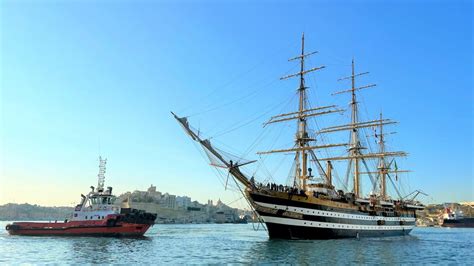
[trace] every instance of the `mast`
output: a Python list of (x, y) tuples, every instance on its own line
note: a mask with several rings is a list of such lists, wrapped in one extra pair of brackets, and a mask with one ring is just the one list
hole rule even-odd
[[(351, 166), (353, 173), (353, 191), (356, 197), (361, 197), (361, 184), (360, 180), (361, 174), (371, 174), (376, 173), (381, 179), (381, 194), (382, 198), (386, 198), (386, 179), (389, 167), (385, 162), (385, 157), (398, 157), (407, 156), (407, 153), (402, 151), (388, 152), (385, 149), (385, 143), (383, 137), (384, 133), (380, 132), (380, 151), (377, 153), (367, 153), (363, 154), (362, 150), (366, 148), (361, 145), (360, 138), (358, 130), (361, 128), (380, 127), (382, 132), (383, 125), (395, 124), (396, 122), (389, 119), (383, 119), (382, 114), (378, 120), (359, 122), (358, 111), (357, 91), (376, 86), (376, 84), (372, 84), (359, 87), (356, 87), (355, 78), (370, 73), (367, 72), (355, 74), (355, 63), (352, 58), (351, 71), (351, 75), (337, 80), (339, 81), (351, 79), (351, 89), (339, 91), (331, 95), (351, 93), (351, 124), (341, 125), (324, 128), (317, 132), (318, 134), (325, 133), (329, 133), (348, 130), (350, 131), (350, 147), (348, 151), (348, 156), (343, 156), (328, 158), (319, 158), (320, 161), (348, 160), (348, 169), (346, 176), (346, 181), (349, 178)], [(373, 159), (378, 157), (379, 161), (377, 172), (371, 172), (367, 167), (366, 159)], [(360, 164), (361, 160), (366, 169), (366, 172), (360, 172)], [(377, 180), (370, 176), (375, 191)]]
[(99, 160), (99, 166), (98, 181), (97, 192), (103, 192), (104, 190), (104, 186), (106, 167), (107, 159), (102, 159), (100, 155)]
[[(295, 57), (288, 59), (288, 61), (299, 60), (300, 64), (299, 72), (279, 78), (283, 80), (295, 77), (299, 77), (300, 82), (297, 91), (299, 95), (299, 103), (296, 111), (271, 117), (268, 122), (264, 123), (264, 127), (269, 124), (293, 120), (297, 120), (297, 129), (295, 137), (295, 145), (289, 149), (283, 149), (256, 153), (263, 154), (283, 152), (295, 152), (295, 179), (300, 181), (298, 185), (300, 189), (306, 189), (306, 183), (310, 176), (308, 166), (308, 154), (310, 154), (315, 161), (314, 149), (319, 149), (343, 146), (347, 146), (349, 144), (337, 144), (310, 146), (308, 143), (316, 140), (309, 137), (307, 130), (307, 118), (310, 117), (324, 115), (344, 111), (337, 109), (335, 105), (306, 109), (306, 97), (305, 74), (325, 68), (325, 66), (316, 67), (305, 70), (305, 58), (318, 52), (305, 53), (304, 40), (304, 32), (301, 39), (301, 54)], [(175, 118), (181, 125), (192, 139), (200, 144), (204, 149), (219, 161), (236, 179), (247, 187), (251, 187), (251, 181), (237, 168), (256, 161), (241, 164), (230, 161), (229, 162), (213, 147), (208, 139), (201, 139), (199, 135), (191, 129), (186, 117), (179, 117), (172, 113)], [(327, 180), (327, 176), (317, 160), (319, 167)], [(220, 165), (210, 164), (219, 167), (223, 167)]]
[[(357, 129), (355, 126), (358, 122), (357, 105), (355, 89), (355, 74), (354, 59), (352, 59), (351, 91), (352, 98), (351, 105), (351, 121), (352, 127), (351, 134), (351, 138), (350, 142), (351, 146), (349, 150), (350, 152), (350, 156), (355, 156), (360, 155), (360, 150), (361, 148)], [(357, 198), (360, 194), (360, 190), (359, 167), (359, 158), (355, 157), (354, 159), (354, 192)]]
[[(305, 75), (311, 72), (325, 68), (325, 66), (316, 67), (305, 70), (305, 58), (318, 52), (305, 53), (304, 40), (304, 32), (301, 39), (301, 55), (288, 59), (288, 61), (299, 60), (300, 66), (300, 71), (296, 73), (279, 78), (283, 80), (295, 77), (299, 77), (299, 86), (297, 90), (299, 97), (298, 111), (272, 116), (264, 125), (293, 120), (297, 120), (297, 128), (295, 136), (295, 145), (291, 148), (259, 152), (256, 154), (265, 154), (287, 152), (295, 152), (294, 165), (296, 166), (294, 174), (295, 178), (294, 184), (299, 186), (300, 189), (306, 190), (307, 186), (307, 181), (312, 177), (309, 168), (308, 160), (316, 162), (316, 165), (324, 179), (329, 183), (332, 182), (320, 163), (314, 152), (315, 149), (323, 149), (350, 145), (346, 143), (322, 145), (309, 145), (309, 143), (316, 140), (309, 136), (307, 126), (307, 118), (311, 117), (324, 115), (334, 113), (339, 113), (345, 110), (339, 109), (334, 105), (311, 108), (307, 109), (307, 99), (305, 81)], [(311, 159), (307, 158), (311, 155)]]
[[(287, 61), (300, 60), (300, 72), (280, 78), (282, 80), (299, 76), (299, 86), (297, 91), (299, 95), (299, 100), (298, 111), (290, 113), (274, 116), (266, 124), (296, 119), (297, 121), (297, 129), (295, 137), (295, 148), (290, 150), (295, 151), (295, 178), (299, 179), (299, 187), (304, 190), (306, 190), (307, 184), (307, 180), (310, 178), (308, 174), (308, 151), (318, 147), (316, 146), (308, 146), (309, 141), (315, 141), (309, 137), (307, 130), (307, 117), (337, 112), (341, 110), (328, 110), (329, 108), (333, 108), (336, 106), (327, 106), (316, 108), (306, 109), (306, 97), (305, 74), (325, 68), (325, 66), (318, 67), (305, 70), (305, 58), (318, 52), (312, 52), (305, 55), (304, 38), (304, 32), (301, 39), (301, 53), (300, 55), (290, 59)], [(280, 152), (278, 151), (271, 151), (266, 153)], [(318, 110), (322, 110), (324, 111), (314, 113)]]
[[(302, 165), (302, 171), (299, 176), (303, 189), (306, 189), (307, 169), (307, 152), (303, 149), (308, 142), (308, 137), (306, 125), (306, 118), (302, 116), (305, 110), (306, 93), (306, 89), (304, 83), (304, 32), (302, 35), (302, 46), (301, 50), (300, 71), (300, 83), (298, 91), (299, 93), (299, 108), (298, 131), (296, 136), (296, 140), (297, 144), (301, 149)], [(299, 161), (299, 152), (298, 150), (296, 157)], [(297, 166), (300, 165), (298, 161)]]
[[(351, 108), (351, 123), (347, 125), (333, 127), (321, 130), (320, 133), (324, 133), (343, 130), (350, 130), (350, 147), (348, 151), (349, 153), (349, 166), (353, 165), (353, 191), (356, 197), (360, 197), (361, 193), (360, 188), (360, 159), (364, 160), (364, 156), (360, 151), (365, 148), (361, 146), (358, 129), (364, 127), (369, 127), (380, 121), (358, 122), (358, 105), (356, 91), (367, 88), (374, 87), (376, 84), (372, 84), (357, 88), (355, 82), (355, 77), (367, 74), (369, 73), (367, 72), (356, 74), (355, 71), (355, 64), (354, 59), (352, 59), (351, 70), (351, 75), (340, 79), (338, 81), (350, 79), (351, 81), (351, 88), (348, 90), (340, 91), (333, 94), (333, 95), (351, 92), (351, 100), (350, 104)], [(380, 122), (394, 123), (390, 121), (382, 121)]]
[[(385, 158), (383, 155), (380, 159), (378, 170), (379, 170), (379, 174), (381, 177), (381, 197), (384, 201), (386, 198), (386, 178), (387, 170), (385, 162)], [(385, 151), (385, 143), (383, 129), (383, 125), (384, 124), (380, 123), (379, 128), (380, 129), (379, 136), (379, 151), (382, 155)], [(380, 120), (382, 120), (382, 113), (380, 113)]]
[[(396, 175), (399, 173), (403, 173), (412, 172), (409, 170), (399, 170), (396, 166), (394, 170), (390, 170), (391, 165), (393, 161), (387, 165), (385, 158), (386, 153), (387, 155), (385, 144), (385, 135), (396, 133), (393, 132), (384, 133), (383, 129), (384, 123), (381, 122), (379, 125), (379, 134), (374, 135), (379, 141), (379, 152), (382, 156), (380, 157), (377, 172), (380, 177), (380, 197), (384, 200), (388, 199), (387, 190), (387, 176), (390, 177), (388, 173), (395, 173)], [(383, 121), (382, 112), (380, 114), (380, 120)]]

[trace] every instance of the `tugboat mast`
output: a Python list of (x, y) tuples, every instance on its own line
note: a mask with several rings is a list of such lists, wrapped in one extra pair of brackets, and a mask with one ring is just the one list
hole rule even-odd
[(100, 155), (99, 160), (99, 166), (98, 181), (97, 192), (103, 192), (104, 190), (104, 186), (106, 167), (107, 159), (102, 159)]

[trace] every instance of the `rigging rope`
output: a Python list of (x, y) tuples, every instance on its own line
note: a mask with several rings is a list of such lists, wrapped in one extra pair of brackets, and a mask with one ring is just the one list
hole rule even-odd
[[(207, 94), (199, 98), (197, 102), (201, 102), (203, 99), (207, 99), (208, 98), (212, 95), (219, 91), (222, 91), (222, 89), (227, 87), (243, 77), (249, 73), (253, 71), (258, 67), (270, 59), (276, 58), (274, 56), (274, 55), (285, 49), (287, 49), (290, 47), (294, 47), (296, 43), (288, 41), (288, 43), (274, 50), (264, 57), (260, 59), (257, 63), (248, 69), (236, 75), (229, 81), (220, 86), (218, 86), (210, 92)], [(187, 106), (179, 112), (183, 112), (188, 109), (192, 106)], [(208, 111), (197, 113), (192, 115), (192, 116), (204, 113), (211, 111), (209, 110)], [(214, 106), (211, 104), (206, 108), (210, 110), (210, 106)]]

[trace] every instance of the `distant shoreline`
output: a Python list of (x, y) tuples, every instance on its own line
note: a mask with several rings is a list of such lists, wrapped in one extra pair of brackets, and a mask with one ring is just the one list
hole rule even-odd
[[(150, 208), (150, 212), (159, 214), (159, 216), (155, 222), (157, 224), (233, 224), (253, 222), (252, 218), (242, 219), (237, 218), (233, 219), (223, 219), (225, 216), (224, 211), (217, 212), (220, 216), (216, 219), (211, 219), (205, 210), (196, 210), (192, 208), (184, 210), (180, 209), (167, 209), (159, 208), (159, 205), (151, 203), (134, 203), (133, 208), (141, 209), (145, 210)], [(75, 208), (62, 206), (56, 207), (47, 207), (34, 204), (25, 203), (21, 204), (9, 203), (4, 205), (0, 205), (0, 221), (41, 221), (62, 222), (69, 219)], [(200, 214), (207, 214), (206, 218), (200, 217)]]
[(55, 207), (47, 207), (34, 204), (25, 203), (21, 204), (13, 203), (7, 203), (9, 204), (0, 205), (0, 221), (9, 221), (13, 220), (18, 221), (33, 221), (31, 220), (40, 221), (62, 221), (70, 216), (74, 208), (72, 207), (59, 206)]

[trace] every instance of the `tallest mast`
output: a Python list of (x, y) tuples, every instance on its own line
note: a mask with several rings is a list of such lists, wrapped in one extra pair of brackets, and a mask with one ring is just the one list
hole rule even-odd
[(338, 112), (341, 110), (330, 110), (335, 106), (329, 106), (307, 109), (306, 106), (306, 89), (304, 76), (311, 72), (325, 68), (325, 66), (316, 67), (308, 69), (305, 69), (305, 58), (318, 52), (315, 51), (305, 54), (304, 39), (304, 32), (301, 39), (301, 54), (288, 60), (289, 61), (300, 60), (300, 71), (296, 73), (279, 78), (283, 80), (295, 77), (299, 77), (300, 83), (297, 91), (299, 95), (299, 105), (297, 111), (274, 116), (266, 123), (263, 125), (292, 120), (297, 120), (297, 129), (295, 137), (295, 148), (257, 153), (260, 154), (295, 151), (295, 186), (297, 178), (300, 181), (298, 185), (302, 189), (306, 189), (306, 182), (309, 177), (308, 172), (308, 152), (313, 149), (322, 147), (308, 146), (308, 143), (314, 139), (309, 138), (307, 131), (307, 118), (330, 113)]
[[(300, 66), (299, 72), (279, 78), (282, 80), (299, 77), (300, 82), (297, 91), (299, 98), (299, 103), (297, 111), (272, 116), (268, 122), (264, 123), (264, 126), (275, 123), (297, 120), (297, 128), (295, 138), (295, 144), (292, 148), (267, 151), (256, 153), (260, 155), (264, 154), (279, 153), (295, 152), (295, 157), (294, 161), (295, 169), (295, 179), (294, 185), (306, 191), (308, 179), (312, 176), (309, 168), (308, 157), (311, 156), (310, 160), (315, 162), (322, 177), (329, 180), (314, 152), (315, 149), (323, 149), (343, 146), (347, 146), (347, 143), (322, 145), (309, 145), (309, 143), (316, 140), (309, 137), (307, 130), (307, 118), (340, 112), (344, 110), (337, 109), (335, 105), (307, 108), (306, 104), (306, 96), (305, 75), (312, 72), (325, 68), (325, 66), (314, 67), (309, 69), (305, 69), (305, 58), (318, 52), (305, 53), (304, 39), (304, 32), (301, 39), (301, 54), (288, 60), (289, 61), (299, 60)], [(299, 180), (298, 184), (296, 180)]]
[(299, 169), (299, 152), (297, 152), (296, 157), (297, 163), (296, 172), (297, 170), (296, 176), (300, 178), (302, 188), (304, 189), (306, 188), (307, 170), (307, 152), (303, 149), (308, 142), (308, 135), (306, 129), (306, 119), (304, 116), (306, 96), (304, 81), (304, 32), (302, 35), (302, 40), (300, 66), (300, 83), (298, 91), (299, 93), (299, 111), (298, 128), (297, 132), (296, 141), (298, 146), (301, 150), (302, 164), (302, 173)]

